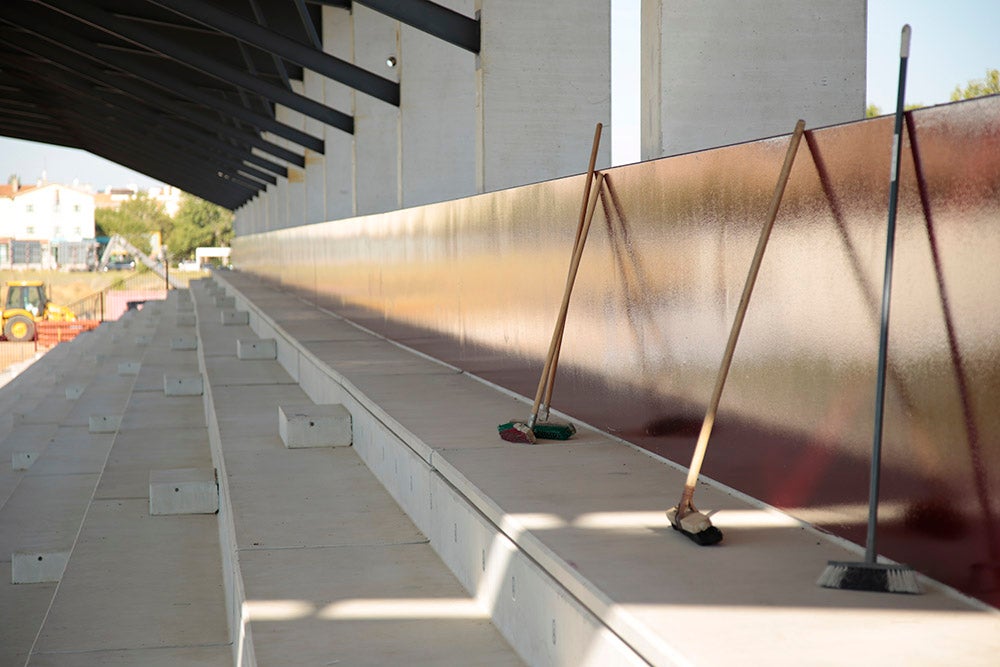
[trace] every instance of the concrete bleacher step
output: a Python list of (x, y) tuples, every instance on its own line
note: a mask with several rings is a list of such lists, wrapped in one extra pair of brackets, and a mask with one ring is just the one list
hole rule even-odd
[[(505, 665), (522, 663), (435, 554), (428, 542), (368, 470), (350, 445), (350, 416), (343, 406), (315, 405), (273, 357), (246, 359), (239, 356), (249, 338), (246, 325), (233, 325), (214, 315), (219, 309), (204, 285), (192, 287), (199, 314), (199, 332), (213, 447), (220, 480), (220, 520), (230, 527), (230, 544), (226, 545), (236, 604), (232, 621), (246, 640), (238, 649), (261, 664), (421, 664)], [(287, 406), (293, 424), (279, 422), (279, 406)], [(286, 449), (280, 429), (296, 445), (309, 448)], [(301, 432), (296, 432), (294, 416), (302, 416)]]
[[(818, 660), (841, 664), (992, 664), (1000, 647), (1000, 613), (924, 577), (922, 596), (890, 596), (823, 589), (814, 583), (828, 560), (858, 560), (860, 550), (719, 484), (704, 479), (698, 494), (728, 538), (723, 548), (699, 549), (672, 531), (663, 511), (674, 498), (664, 490), (682, 488), (685, 470), (584, 426), (570, 442), (528, 447), (499, 441), (494, 426), (514, 410), (525, 411), (524, 399), (515, 399), (457, 370), (403, 349), (239, 272), (214, 276), (248, 313), (254, 335), (277, 340), (278, 360), (314, 403), (342, 403), (353, 416), (354, 450), (426, 537), (472, 598), (485, 607), (501, 632), (530, 664), (717, 664), (729, 662), (811, 664)], [(934, 635), (933, 645), (912, 640), (918, 634)]]
[[(198, 369), (193, 351), (170, 351), (169, 341), (179, 331), (167, 309), (152, 307), (91, 332), (90, 355), (81, 358), (70, 379), (83, 387), (77, 396), (68, 400), (61, 385), (53, 389), (69, 407), (37, 461), (24, 473), (7, 502), (0, 506), (0, 548), (11, 554), (8, 543), (44, 545), (20, 550), (18, 558), (69, 556), (58, 583), (11, 584), (12, 562), (4, 564), (5, 580), (0, 585), (0, 610), (16, 602), (19, 616), (7, 627), (0, 623), (0, 664), (58, 665), (127, 664), (159, 665), (190, 664), (222, 665), (231, 663), (215, 516), (150, 516), (148, 479), (152, 468), (212, 466), (201, 397), (167, 397), (162, 388), (166, 369)], [(106, 433), (89, 432), (93, 415), (112, 416), (115, 428)], [(135, 374), (118, 375), (118, 364), (128, 361), (140, 362)]]

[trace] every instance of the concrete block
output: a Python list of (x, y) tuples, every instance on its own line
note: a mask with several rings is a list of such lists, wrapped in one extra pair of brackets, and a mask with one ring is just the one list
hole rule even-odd
[(89, 418), (89, 433), (113, 433), (117, 431), (120, 425), (121, 419), (121, 415), (91, 415)]
[(142, 363), (135, 361), (129, 361), (127, 362), (122, 362), (118, 364), (118, 376), (131, 376), (138, 375)]
[(14, 451), (12, 454), (12, 470), (25, 470), (29, 469), (39, 456), (39, 452), (19, 451)]
[(203, 379), (201, 375), (191, 376), (180, 376), (164, 374), (164, 393), (168, 396), (198, 396), (203, 395), (204, 389)]
[(211, 514), (218, 511), (219, 506), (217, 478), (215, 468), (185, 468), (179, 469), (151, 470), (149, 480), (150, 515), (205, 514)]
[(86, 386), (82, 384), (69, 384), (65, 389), (65, 396), (67, 400), (75, 400), (79, 398), (82, 394)]
[(181, 335), (171, 339), (171, 350), (193, 350), (197, 349), (197, 337), (193, 335)]
[(230, 309), (236, 306), (234, 297), (224, 296), (217, 296), (214, 303), (217, 308), (224, 309)]
[(194, 326), (196, 322), (195, 314), (192, 312), (178, 312), (176, 322), (177, 326), (182, 327)]
[(237, 357), (241, 360), (273, 360), (277, 358), (277, 348), (275, 339), (239, 339), (237, 342)]
[(139, 335), (135, 337), (135, 344), (138, 346), (147, 346), (150, 344), (152, 337), (149, 335)]
[(11, 578), (13, 584), (23, 584), (53, 582), (59, 582), (69, 559), (70, 548), (47, 548), (29, 548), (14, 552), (11, 557)]
[(193, 312), (194, 306), (192, 302), (188, 300), (189, 301), (182, 301), (178, 302), (177, 307), (177, 311), (180, 313), (189, 312)]
[(221, 323), (224, 325), (249, 325), (249, 315), (247, 311), (226, 309), (220, 312)]
[(348, 446), (352, 445), (352, 418), (348, 410), (340, 403), (330, 405), (302, 405), (278, 406), (279, 434), (286, 448), (329, 447)]

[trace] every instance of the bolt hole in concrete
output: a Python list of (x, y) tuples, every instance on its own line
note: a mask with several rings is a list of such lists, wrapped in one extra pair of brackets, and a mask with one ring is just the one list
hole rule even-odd
[(179, 487), (175, 487), (174, 491), (177, 492), (179, 492)]
[(315, 425), (316, 424), (312, 421), (310, 421), (309, 424), (310, 427), (314, 427)]
[(39, 561), (43, 561), (43, 556), (38, 556), (37, 560)]

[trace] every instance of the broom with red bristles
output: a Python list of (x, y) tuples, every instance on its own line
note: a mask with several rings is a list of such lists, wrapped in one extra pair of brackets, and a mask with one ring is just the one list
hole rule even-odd
[(549, 421), (548, 416), (554, 382), (570, 299), (599, 194), (603, 180), (603, 174), (595, 173), (595, 165), (601, 137), (602, 123), (597, 123), (585, 183), (584, 194), (563, 298), (546, 357), (531, 413), (526, 421), (512, 419), (498, 426), (499, 435), (503, 440), (534, 445), (538, 439), (567, 440), (577, 432), (572, 423)]

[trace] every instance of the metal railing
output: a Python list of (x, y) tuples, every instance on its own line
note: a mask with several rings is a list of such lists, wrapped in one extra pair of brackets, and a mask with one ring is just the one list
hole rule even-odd
[(140, 308), (145, 301), (166, 299), (169, 283), (165, 279), (148, 270), (140, 269), (132, 275), (116, 280), (107, 287), (68, 305), (69, 309), (74, 312), (78, 320), (94, 320), (100, 322), (116, 320), (129, 309)]

